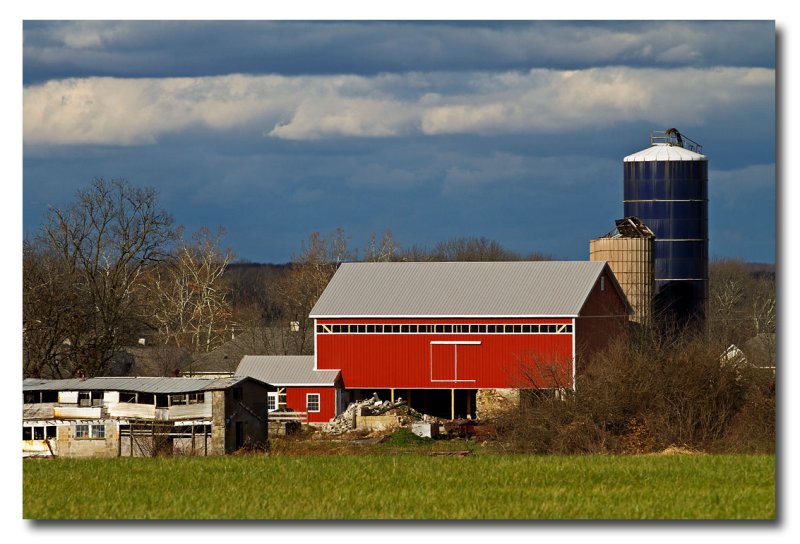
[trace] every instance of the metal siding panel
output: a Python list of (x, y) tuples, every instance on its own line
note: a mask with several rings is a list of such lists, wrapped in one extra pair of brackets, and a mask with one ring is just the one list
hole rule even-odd
[(327, 422), (336, 415), (335, 396), (335, 387), (286, 387), (286, 396), (287, 407), (295, 411), (302, 412), (306, 412), (306, 394), (311, 393), (316, 393), (320, 395), (320, 412), (308, 412), (308, 421), (312, 423), (322, 423)]
[[(319, 334), (317, 340), (319, 368), (341, 368), (344, 388), (500, 388), (525, 386), (529, 381), (521, 370), (524, 365), (531, 369), (538, 363), (537, 385), (542, 386), (549, 382), (544, 367), (556, 362), (557, 376), (571, 387), (571, 358), (572, 340), (570, 334), (466, 334), (462, 333), (440, 334)], [(431, 341), (482, 341), (480, 346), (459, 346), (459, 377), (465, 379), (474, 377), (475, 382), (431, 382)], [(555, 319), (459, 320), (460, 323), (572, 323), (570, 318)], [(374, 320), (384, 322), (446, 323), (454, 320)], [(320, 325), (325, 321), (342, 323), (362, 320), (320, 320)], [(445, 346), (437, 347), (437, 353), (446, 354)]]

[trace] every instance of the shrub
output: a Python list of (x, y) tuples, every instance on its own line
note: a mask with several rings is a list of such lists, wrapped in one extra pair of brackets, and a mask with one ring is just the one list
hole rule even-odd
[(539, 453), (641, 453), (661, 450), (672, 445), (696, 449), (721, 451), (774, 452), (774, 396), (770, 400), (768, 387), (751, 370), (720, 360), (725, 346), (707, 339), (683, 334), (664, 335), (645, 331), (611, 343), (605, 350), (584, 359), (583, 369), (576, 379), (576, 391), (560, 398), (551, 391), (528, 391), (521, 398), (519, 409), (503, 414), (497, 423), (501, 438), (515, 450)]

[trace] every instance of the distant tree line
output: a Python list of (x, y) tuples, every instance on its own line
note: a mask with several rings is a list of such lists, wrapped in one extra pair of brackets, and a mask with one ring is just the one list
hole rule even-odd
[[(125, 181), (94, 179), (67, 207), (50, 207), (39, 230), (23, 242), (23, 368), (25, 376), (62, 377), (133, 373), (162, 375), (187, 370), (233, 370), (242, 354), (311, 354), (313, 349), (313, 322), (307, 316), (338, 267), (342, 262), (439, 261), (489, 261), (550, 260), (551, 256), (540, 253), (521, 254), (487, 238), (465, 237), (442, 241), (430, 247), (402, 245), (387, 228), (381, 235), (373, 234), (359, 248), (341, 228), (326, 234), (312, 232), (288, 263), (270, 264), (235, 262), (233, 250), (223, 247), (224, 230), (203, 228), (188, 235), (158, 203), (156, 190), (136, 187)], [(737, 260), (712, 260), (706, 334), (717, 343), (743, 345), (756, 336), (772, 336), (773, 359), (776, 318), (775, 270)], [(134, 364), (149, 359), (149, 365)]]
[[(25, 377), (64, 377), (135, 373), (164, 375), (187, 369), (218, 370), (222, 362), (213, 355), (224, 345), (225, 370), (233, 370), (240, 354), (311, 354), (313, 347), (313, 322), (307, 316), (339, 265), (344, 262), (550, 260), (542, 253), (520, 254), (486, 238), (457, 238), (435, 244), (431, 249), (417, 245), (403, 248), (390, 231), (372, 235), (359, 249), (341, 228), (327, 234), (312, 232), (288, 264), (235, 263), (233, 250), (223, 248), (224, 229), (201, 228), (187, 236), (183, 228), (175, 225), (172, 216), (159, 206), (155, 189), (135, 187), (126, 181), (97, 179), (78, 192), (74, 201), (62, 208), (50, 207), (39, 230), (23, 242), (23, 369)], [(149, 366), (134, 365), (135, 358), (150, 360)]]

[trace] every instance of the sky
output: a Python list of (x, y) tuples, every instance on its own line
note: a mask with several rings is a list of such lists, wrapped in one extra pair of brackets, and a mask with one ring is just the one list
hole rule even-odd
[[(3, 194), (3, 247), (18, 265), (4, 268), (3, 344), (7, 358), (21, 358), (21, 238), (36, 229), (48, 204), (63, 205), (95, 176), (124, 177), (137, 184), (158, 187), (163, 205), (186, 227), (225, 224), (230, 245), (244, 258), (259, 261), (286, 261), (310, 231), (344, 227), (358, 245), (370, 233), (389, 226), (404, 245), (432, 243), (451, 236), (489, 236), (519, 251), (549, 251), (559, 258), (587, 259), (588, 239), (607, 232), (622, 213), (622, 157), (647, 146), (649, 130), (674, 126), (704, 145), (710, 161), (710, 246), (712, 254), (769, 262), (775, 259), (775, 208), (778, 204), (780, 330), (796, 330), (790, 309), (798, 299), (791, 272), (797, 260), (789, 239), (800, 232), (792, 205), (798, 201), (791, 180), (793, 62), (797, 46), (790, 3), (766, 0), (756, 3), (663, 4), (628, 1), (542, 3), (405, 0), (402, 4), (329, 1), (191, 3), (140, 0), (134, 5), (88, 0), (77, 3), (40, 0), (6, 5), (0, 25), (4, 59), (3, 141), (9, 180)], [(731, 542), (795, 541), (799, 525), (786, 513), (796, 503), (797, 471), (778, 461), (778, 523), (692, 527), (681, 525), (557, 524), (359, 525), (360, 536), (385, 538), (386, 531), (474, 542), (508, 535), (591, 539), (603, 542), (675, 542), (675, 538), (708, 539), (710, 530)], [(4, 467), (15, 467), (1, 498), (8, 532), (36, 538), (49, 531), (65, 542), (84, 542), (87, 536), (139, 539), (139, 531), (155, 542), (188, 534), (199, 543), (228, 538), (233, 527), (185, 524), (92, 526), (39, 526), (22, 521), (19, 452), (5, 447)], [(298, 534), (334, 542), (353, 542), (353, 524), (237, 524), (235, 531), (297, 539)], [(779, 454), (790, 459), (797, 435), (786, 422), (799, 412), (796, 394), (780, 395)], [(569, 18), (734, 18), (745, 22), (570, 22)], [(220, 19), (303, 20), (328, 19), (331, 23), (216, 23)], [(341, 19), (438, 19), (429, 23), (364, 23), (335, 21)], [(780, 359), (789, 361), (795, 353), (794, 337), (780, 332)], [(791, 364), (780, 369), (779, 392), (798, 385)], [(5, 409), (18, 410), (18, 389), (6, 379)], [(156, 22), (134, 25), (116, 19), (186, 19), (208, 19), (192, 23)], [(480, 23), (487, 19), (552, 19), (563, 22)], [(778, 19), (778, 75), (773, 20)], [(97, 19), (101, 22), (56, 22), (68, 19)], [(776, 131), (776, 74), (779, 120)], [(447, 24), (453, 18), (476, 20)]]
[(225, 242), (243, 262), (287, 262), (313, 230), (327, 233), (343, 227), (353, 247), (362, 248), (371, 235), (389, 229), (402, 246), (427, 246), (456, 237), (488, 237), (519, 253), (543, 252), (565, 260), (588, 260), (588, 241), (611, 230), (622, 213), (622, 157), (648, 147), (650, 130), (674, 127), (702, 145), (709, 158), (709, 255), (775, 263), (776, 38), (774, 21), (143, 21), (47, 21), (23, 22), (23, 235), (35, 234), (49, 206), (64, 206), (95, 177), (124, 178), (135, 185), (156, 187), (162, 207), (190, 232), (201, 226), (226, 228)]

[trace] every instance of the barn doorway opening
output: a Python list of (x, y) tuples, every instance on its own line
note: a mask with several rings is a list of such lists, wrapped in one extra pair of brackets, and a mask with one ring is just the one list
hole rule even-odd
[(421, 413), (445, 419), (476, 418), (476, 389), (411, 389), (397, 388), (395, 389), (359, 389), (347, 390), (347, 396), (348, 402), (358, 401), (371, 398), (375, 393), (381, 401), (386, 401), (404, 399), (411, 408)]

